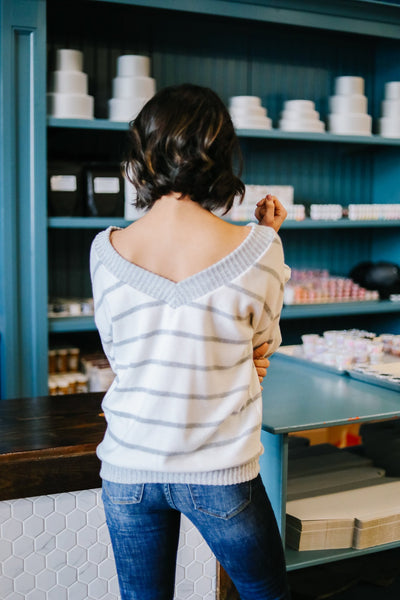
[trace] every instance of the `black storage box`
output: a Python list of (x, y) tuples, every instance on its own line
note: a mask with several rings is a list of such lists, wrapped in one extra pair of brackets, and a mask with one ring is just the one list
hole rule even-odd
[(114, 165), (94, 163), (86, 166), (86, 214), (90, 216), (109, 217), (124, 217), (124, 190), (123, 179), (119, 165)]
[(83, 202), (82, 173), (82, 166), (79, 164), (65, 161), (59, 161), (48, 163), (48, 212), (49, 216), (80, 216), (84, 215)]

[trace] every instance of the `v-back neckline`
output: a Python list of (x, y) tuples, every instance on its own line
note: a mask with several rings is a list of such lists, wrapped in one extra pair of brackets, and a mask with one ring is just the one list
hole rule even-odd
[(124, 260), (135, 267), (171, 283), (178, 286), (193, 277), (197, 276), (218, 264), (235, 252), (240, 250), (240, 247), (245, 243), (247, 239), (252, 233), (254, 223), (245, 226), (248, 231), (245, 238), (232, 250), (213, 263), (177, 281), (138, 264), (125, 257), (117, 250), (112, 242), (112, 234), (114, 231), (121, 230), (121, 228), (113, 226), (109, 228), (109, 237), (108, 235), (109, 242), (116, 253)]
[(203, 295), (231, 281), (252, 265), (273, 241), (275, 234), (273, 229), (261, 226), (254, 223), (245, 239), (231, 252), (213, 264), (177, 282), (150, 271), (122, 257), (111, 243), (111, 232), (120, 228), (111, 226), (97, 236), (94, 243), (98, 256), (106, 267), (116, 278), (142, 292), (174, 307), (186, 304)]

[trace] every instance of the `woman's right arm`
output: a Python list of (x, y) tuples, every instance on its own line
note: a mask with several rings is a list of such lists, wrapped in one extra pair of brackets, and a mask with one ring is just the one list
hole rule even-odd
[(255, 217), (257, 218), (259, 225), (268, 226), (272, 228), (277, 232), (278, 232), (283, 222), (287, 216), (287, 211), (280, 201), (274, 196), (269, 194), (257, 203), (255, 213)]

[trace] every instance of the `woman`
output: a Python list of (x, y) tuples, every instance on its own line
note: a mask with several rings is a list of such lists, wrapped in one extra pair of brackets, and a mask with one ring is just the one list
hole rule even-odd
[[(161, 90), (145, 106), (130, 127), (130, 151), (125, 171), (137, 190), (137, 208), (148, 208), (148, 213), (125, 229), (109, 228), (94, 239), (91, 252), (91, 270), (97, 327), (116, 379), (102, 401), (108, 427), (97, 453), (102, 462), (103, 500), (114, 551), (122, 599), (165, 600), (173, 599), (175, 566), (181, 512), (194, 523), (236, 585), (242, 600), (282, 600), (288, 598), (283, 548), (277, 525), (259, 474), (260, 438), (262, 406), (260, 382), (253, 361), (253, 352), (267, 341), (269, 355), (280, 345), (279, 319), (286, 273), (280, 239), (272, 227), (234, 225), (216, 216), (213, 211), (231, 208), (235, 196), (244, 194), (244, 185), (232, 170), (238, 143), (228, 111), (216, 94), (207, 88), (186, 84)], [(277, 199), (269, 198), (259, 203), (255, 214), (262, 223), (270, 222), (277, 231), (286, 214)]]

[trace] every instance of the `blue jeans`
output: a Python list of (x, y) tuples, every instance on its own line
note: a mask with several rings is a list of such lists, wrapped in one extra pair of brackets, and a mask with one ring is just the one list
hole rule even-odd
[(184, 514), (197, 528), (234, 583), (242, 600), (288, 600), (285, 562), (281, 540), (275, 517), (260, 476), (253, 480), (240, 484), (224, 486), (181, 484), (120, 484), (103, 481), (103, 501), (115, 558), (122, 600), (172, 600), (174, 594), (175, 566), (179, 535), (180, 513)]

